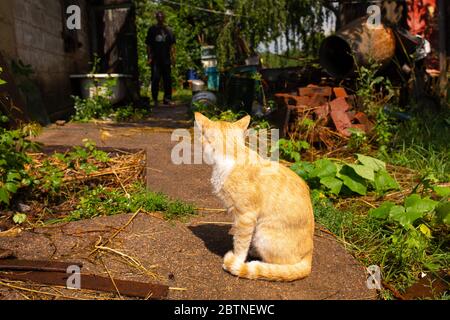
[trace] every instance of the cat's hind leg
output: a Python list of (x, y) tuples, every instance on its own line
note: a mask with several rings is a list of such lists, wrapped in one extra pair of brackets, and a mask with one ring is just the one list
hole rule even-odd
[(301, 234), (302, 230), (285, 230), (281, 231), (270, 226), (266, 226), (262, 227), (260, 226), (256, 230), (253, 240), (253, 244), (264, 262), (272, 264), (294, 264), (299, 262), (312, 253), (313, 245), (311, 237), (302, 237), (302, 241), (297, 240), (299, 234)]

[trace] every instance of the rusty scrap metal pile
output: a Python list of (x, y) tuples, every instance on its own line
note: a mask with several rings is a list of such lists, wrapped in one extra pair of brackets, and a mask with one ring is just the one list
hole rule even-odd
[(312, 144), (320, 141), (328, 149), (335, 147), (337, 143), (346, 142), (351, 135), (352, 128), (367, 133), (371, 131), (374, 125), (364, 112), (358, 111), (357, 104), (357, 98), (353, 95), (348, 95), (345, 89), (340, 87), (320, 86), (311, 84), (306, 87), (302, 87), (298, 88), (297, 95), (284, 93), (279, 93), (275, 94), (275, 99), (279, 107), (285, 111), (284, 121), (282, 127), (282, 136), (287, 137), (292, 137), (305, 139)]

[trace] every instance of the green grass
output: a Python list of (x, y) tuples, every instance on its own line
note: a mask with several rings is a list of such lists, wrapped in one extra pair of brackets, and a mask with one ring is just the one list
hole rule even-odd
[(78, 195), (80, 200), (75, 210), (71, 212), (65, 220), (72, 221), (84, 219), (88, 219), (100, 216), (107, 216), (125, 213), (133, 213), (140, 209), (145, 212), (161, 212), (166, 219), (185, 218), (196, 213), (195, 207), (191, 204), (178, 200), (174, 200), (170, 198), (165, 194), (148, 191), (142, 183), (135, 183), (128, 191), (128, 196), (123, 189), (112, 189), (99, 186), (92, 189), (87, 188)]
[(423, 175), (432, 174), (439, 180), (443, 182), (450, 182), (450, 159), (448, 151), (436, 149), (435, 147), (420, 142), (415, 142), (413, 138), (408, 144), (404, 142), (397, 148), (395, 152), (391, 153), (391, 163), (397, 165), (408, 167), (418, 171)]
[(415, 115), (413, 119), (398, 125), (392, 140), (392, 147), (387, 155), (382, 156), (382, 158), (392, 164), (403, 166), (419, 171), (422, 175), (433, 174), (436, 178), (442, 182), (450, 182), (450, 153), (449, 149), (450, 143), (450, 110), (434, 113), (423, 111)]
[[(172, 95), (172, 100), (177, 102), (182, 103), (190, 104), (192, 97), (192, 91), (189, 89), (178, 88), (174, 88), (173, 97)], [(151, 95), (151, 91), (146, 88), (141, 88), (141, 96), (146, 97), (152, 99)], [(159, 101), (163, 101), (164, 95), (163, 91), (159, 91), (158, 95), (158, 99)]]
[(176, 89), (176, 90), (173, 95), (173, 101), (176, 101), (185, 104), (190, 104), (192, 99), (192, 91), (189, 89)]
[[(435, 237), (428, 239), (415, 228), (408, 230), (391, 225), (369, 216), (359, 208), (355, 207), (342, 211), (335, 208), (332, 202), (322, 196), (318, 191), (314, 190), (312, 194), (316, 221), (335, 234), (349, 252), (355, 256), (364, 266), (377, 265), (382, 269), (382, 279), (396, 288), (400, 292), (416, 282), (421, 272), (436, 272), (450, 264), (450, 254), (448, 250), (448, 234)], [(383, 298), (391, 299), (393, 297), (389, 291), (382, 290), (380, 294)]]

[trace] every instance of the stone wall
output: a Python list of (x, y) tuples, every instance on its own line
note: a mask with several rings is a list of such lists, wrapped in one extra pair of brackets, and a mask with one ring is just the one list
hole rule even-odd
[(86, 0), (77, 1), (82, 10), (82, 28), (78, 33), (78, 40), (82, 46), (74, 52), (65, 52), (63, 35), (64, 15), (63, 1), (59, 0), (2, 0), (0, 6), (0, 31), (1, 43), (0, 48), (4, 57), (8, 61), (21, 59), (25, 64), (30, 64), (35, 72), (34, 77), (41, 91), (47, 112), (53, 120), (62, 117), (71, 109), (72, 103), (70, 96), (72, 90), (69, 75), (75, 73), (86, 73), (89, 69), (89, 61), (90, 57), (88, 29), (88, 21)]
[(12, 57), (17, 55), (16, 44), (14, 23), (13, 6), (12, 7), (13, 0), (4, 0), (0, 2), (0, 49), (2, 53), (5, 57)]

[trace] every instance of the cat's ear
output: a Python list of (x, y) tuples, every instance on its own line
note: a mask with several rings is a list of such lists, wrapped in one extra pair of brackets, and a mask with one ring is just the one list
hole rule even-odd
[(243, 130), (246, 130), (250, 124), (251, 118), (248, 114), (247, 116), (246, 116), (234, 123), (234, 127), (235, 126)]
[(202, 128), (206, 125), (204, 124), (208, 124), (210, 121), (209, 119), (200, 113), (198, 112), (194, 112), (195, 120), (199, 128)]

